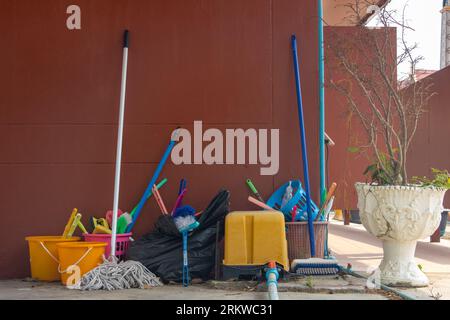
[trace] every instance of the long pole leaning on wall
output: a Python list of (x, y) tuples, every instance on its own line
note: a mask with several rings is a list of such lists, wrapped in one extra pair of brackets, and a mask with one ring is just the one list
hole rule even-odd
[(119, 114), (118, 133), (118, 137), (116, 155), (115, 175), (114, 190), (113, 215), (112, 227), (111, 248), (111, 257), (115, 257), (116, 251), (117, 225), (118, 217), (121, 173), (122, 157), (123, 133), (124, 125), (125, 107), (126, 97), (127, 75), (128, 65), (129, 31), (125, 30), (124, 34), (123, 51), (122, 76), (121, 83), (120, 101)]
[(324, 25), (323, 21), (324, 16), (323, 11), (323, 0), (318, 0), (318, 26), (319, 60), (319, 151), (320, 173), (320, 201), (322, 205), (325, 200), (327, 191), (326, 182), (326, 175), (325, 152), (325, 86), (324, 47)]

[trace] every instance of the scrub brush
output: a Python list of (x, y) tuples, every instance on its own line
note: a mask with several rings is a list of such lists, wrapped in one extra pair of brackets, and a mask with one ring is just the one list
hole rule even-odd
[(78, 212), (78, 209), (76, 208), (74, 208), (65, 227), (62, 237), (65, 238), (69, 238), (69, 232), (72, 226)]
[(107, 219), (104, 218), (98, 219), (94, 217), (91, 217), (91, 221), (90, 219), (92, 230), (93, 228), (92, 234), (111, 234), (112, 232), (108, 223)]
[(197, 228), (198, 228), (199, 224), (194, 217), (195, 216), (190, 215), (188, 216), (181, 216), (177, 217), (174, 221), (178, 229), (181, 233), (185, 232), (189, 232)]
[(334, 259), (309, 258), (311, 259), (297, 259), (293, 261), (291, 267), (291, 271), (299, 275), (318, 275), (316, 276), (325, 275), (334, 275), (338, 274), (340, 270), (340, 266), (338, 264), (338, 260)]
[(188, 257), (188, 233), (195, 229), (199, 227), (200, 225), (193, 216), (189, 215), (190, 216), (181, 216), (174, 219), (175, 224), (182, 235), (183, 243), (183, 256), (182, 277), (183, 287), (188, 287), (190, 283), (190, 277)]
[(291, 39), (293, 53), (296, 88), (299, 120), (303, 163), (303, 174), (305, 182), (305, 187), (308, 221), (308, 226), (310, 245), (311, 259), (295, 260), (292, 263), (292, 271), (298, 274), (307, 275), (331, 275), (339, 273), (339, 267), (336, 260), (332, 259), (324, 259), (316, 258), (316, 251), (313, 221), (311, 203), (308, 163), (307, 148), (307, 143), (305, 131), (305, 125), (303, 109), (300, 75), (298, 53), (296, 36), (294, 34)]

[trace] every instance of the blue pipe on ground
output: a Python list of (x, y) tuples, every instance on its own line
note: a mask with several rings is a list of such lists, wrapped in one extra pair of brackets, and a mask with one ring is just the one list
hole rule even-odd
[(269, 268), (267, 272), (266, 273), (267, 286), (268, 288), (269, 300), (279, 300), (278, 289), (278, 285), (279, 273), (277, 268), (276, 263), (272, 262), (270, 263), (269, 264)]

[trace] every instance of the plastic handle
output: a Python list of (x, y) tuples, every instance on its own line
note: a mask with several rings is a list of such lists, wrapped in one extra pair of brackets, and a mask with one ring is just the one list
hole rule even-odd
[(298, 50), (297, 46), (297, 42), (296, 35), (292, 35), (291, 40), (292, 45), (292, 49), (296, 54)]
[(129, 31), (127, 30), (125, 30), (124, 35), (124, 48), (128, 48), (129, 46)]
[(168, 179), (166, 178), (164, 178), (157, 186), (158, 191), (160, 189), (167, 183)]
[(271, 211), (275, 211), (274, 210), (273, 208), (258, 200), (250, 196), (248, 197), (248, 201), (263, 209)]
[(296, 87), (297, 98), (298, 112), (300, 131), (301, 147), (302, 151), (303, 165), (303, 172), (305, 184), (306, 202), (307, 206), (308, 220), (308, 225), (310, 241), (311, 256), (314, 257), (316, 256), (315, 244), (314, 231), (312, 212), (310, 191), (309, 172), (308, 166), (307, 145), (305, 125), (304, 118), (300, 74), (298, 52), (296, 36), (292, 34), (292, 41), (293, 57)]
[(258, 192), (256, 188), (250, 179), (248, 179), (247, 182), (247, 184), (251, 190), (254, 194), (258, 194)]
[(178, 197), (175, 204), (173, 209), (171, 213), (172, 216), (179, 207), (180, 207), (184, 197), (187, 191), (187, 189), (185, 188)]
[(185, 179), (182, 179), (180, 182), (179, 191), (178, 195), (181, 195), (186, 187), (187, 184)]
[(176, 141), (171, 141), (168, 146), (152, 178), (139, 203), (138, 204), (133, 217), (133, 221), (127, 228), (126, 232), (131, 232), (134, 227), (135, 224), (147, 199), (150, 195), (152, 191), (152, 188), (159, 176), (166, 162), (170, 155), (172, 150), (176, 143)]

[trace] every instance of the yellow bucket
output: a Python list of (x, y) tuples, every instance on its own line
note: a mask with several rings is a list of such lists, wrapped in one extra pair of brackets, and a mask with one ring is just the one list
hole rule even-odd
[(60, 263), (59, 270), (61, 277), (61, 282), (65, 285), (70, 286), (76, 284), (82, 276), (103, 263), (103, 258), (107, 244), (103, 242), (77, 242), (75, 243), (62, 243), (57, 245)]
[(32, 278), (41, 281), (46, 281), (51, 282), (60, 280), (60, 275), (58, 271), (59, 260), (58, 256), (57, 245), (59, 243), (64, 243), (80, 241), (80, 237), (74, 237), (67, 239), (60, 236), (36, 236), (32, 237), (26, 237), (25, 240), (28, 241), (31, 271)]
[(335, 212), (334, 218), (333, 218), (334, 220), (343, 221), (344, 219), (343, 215), (343, 211), (339, 209), (336, 209)]

